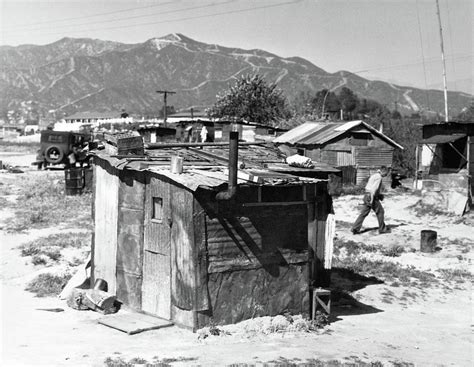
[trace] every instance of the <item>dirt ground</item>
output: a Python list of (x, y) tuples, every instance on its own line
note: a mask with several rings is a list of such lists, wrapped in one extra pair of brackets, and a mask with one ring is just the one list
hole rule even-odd
[[(131, 336), (96, 323), (101, 314), (91, 311), (77, 311), (68, 307), (65, 302), (55, 297), (39, 298), (24, 290), (27, 283), (41, 272), (61, 270), (32, 265), (20, 256), (18, 247), (26, 241), (60, 231), (81, 230), (77, 228), (56, 227), (17, 233), (0, 232), (1, 330), (1, 366), (103, 366), (106, 358), (127, 361), (137, 358), (151, 362), (165, 361), (172, 366), (270, 365), (314, 365), (318, 361), (338, 361), (360, 365), (365, 363), (390, 366), (409, 364), (420, 366), (471, 366), (474, 357), (472, 345), (472, 293), (470, 277), (466, 280), (443, 278), (441, 282), (428, 285), (409, 286), (386, 279), (361, 275), (355, 278), (336, 271), (333, 277), (335, 284), (346, 289), (350, 302), (334, 302), (330, 325), (315, 332), (278, 332), (266, 334), (246, 324), (223, 327), (227, 334), (202, 338), (202, 334), (175, 327), (145, 332)], [(379, 252), (369, 252), (363, 256), (370, 261), (384, 260), (406, 268), (438, 274), (472, 274), (472, 248), (474, 236), (474, 222), (472, 213), (462, 218), (445, 214), (417, 213), (415, 209), (420, 197), (409, 191), (391, 191), (385, 199), (386, 221), (392, 229), (392, 233), (380, 235), (375, 231), (376, 221), (374, 214), (370, 214), (363, 227), (370, 230), (354, 236), (350, 231), (350, 224), (356, 217), (360, 196), (345, 196), (335, 199), (334, 205), (337, 222), (335, 243), (356, 243), (387, 249), (402, 249), (399, 257), (386, 256)], [(0, 182), (15, 182), (15, 175), (33, 175), (44, 174), (28, 167), (34, 156), (0, 154), (0, 159), (13, 165), (23, 166), (24, 173), (0, 172)], [(421, 229), (432, 229), (438, 232), (438, 251), (431, 254), (419, 252), (420, 234)], [(12, 209), (0, 208), (0, 223), (6, 223), (15, 216)], [(49, 312), (42, 309), (59, 308), (63, 312)], [(15, 200), (15, 195), (8, 195), (4, 199)]]

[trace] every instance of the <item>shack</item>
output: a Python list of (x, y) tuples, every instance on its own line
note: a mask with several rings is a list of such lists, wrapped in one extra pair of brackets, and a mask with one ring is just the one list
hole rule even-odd
[(403, 149), (403, 147), (376, 129), (361, 120), (346, 122), (306, 122), (285, 133), (272, 141), (284, 152), (289, 155), (298, 154), (309, 157), (314, 161), (325, 163), (338, 168), (342, 170), (342, 179), (344, 184), (363, 184), (374, 171), (383, 165), (392, 167), (394, 149)]
[(424, 202), (432, 202), (442, 206), (449, 211), (461, 215), (472, 206), (472, 194), (474, 190), (474, 122), (449, 122), (445, 123), (423, 125), (422, 130), (422, 139), (417, 146), (416, 162), (418, 171), (416, 187), (422, 190)]
[(285, 162), (279, 150), (260, 144), (238, 143), (237, 133), (233, 132), (229, 143), (169, 144), (145, 151), (146, 157), (111, 156), (100, 150), (94, 158), (94, 216), (95, 228), (92, 246), (92, 282), (99, 278), (106, 280), (110, 292), (130, 308), (166, 319), (194, 330), (213, 323), (227, 324), (258, 316), (280, 314), (284, 312), (310, 314), (313, 287), (329, 285), (334, 225), (331, 197), (327, 189), (327, 180), (303, 177), (276, 172), (265, 168), (265, 164)]

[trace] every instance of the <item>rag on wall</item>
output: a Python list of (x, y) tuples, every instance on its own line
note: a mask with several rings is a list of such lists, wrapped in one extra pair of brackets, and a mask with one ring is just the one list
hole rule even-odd
[(329, 214), (326, 221), (325, 236), (325, 243), (324, 266), (325, 269), (331, 269), (332, 265), (333, 248), (334, 244), (335, 226), (336, 223), (334, 214)]

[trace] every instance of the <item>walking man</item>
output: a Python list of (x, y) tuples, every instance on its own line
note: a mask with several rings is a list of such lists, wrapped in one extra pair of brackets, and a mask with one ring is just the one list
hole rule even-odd
[(370, 212), (371, 209), (374, 210), (378, 220), (379, 228), (379, 233), (388, 233), (390, 231), (385, 224), (384, 219), (384, 210), (381, 201), (384, 197), (381, 193), (382, 187), (382, 178), (388, 176), (389, 170), (386, 166), (382, 166), (375, 174), (371, 175), (366, 185), (362, 208), (358, 217), (353, 225), (351, 230), (353, 234), (359, 234), (364, 220)]

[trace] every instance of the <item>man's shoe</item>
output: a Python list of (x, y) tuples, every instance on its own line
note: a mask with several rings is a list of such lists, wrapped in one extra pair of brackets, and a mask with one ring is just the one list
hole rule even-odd
[(356, 235), (360, 234), (360, 231), (358, 230), (351, 229), (352, 234)]
[(391, 233), (391, 229), (387, 228), (383, 230), (381, 230), (380, 229), (379, 234)]

